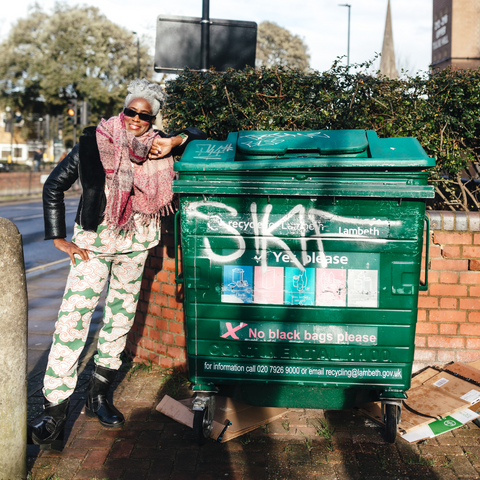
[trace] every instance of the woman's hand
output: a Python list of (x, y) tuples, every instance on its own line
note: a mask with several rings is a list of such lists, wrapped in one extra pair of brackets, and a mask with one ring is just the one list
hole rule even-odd
[(81, 259), (85, 261), (89, 260), (89, 254), (88, 250), (83, 249), (79, 247), (75, 244), (64, 239), (58, 238), (53, 240), (55, 247), (61, 251), (67, 253), (71, 260), (73, 265), (75, 265), (75, 261), (74, 254), (78, 254), (81, 258)]
[(155, 138), (153, 142), (152, 146), (148, 155), (148, 159), (154, 160), (162, 158), (168, 156), (173, 148), (181, 144), (183, 141), (182, 137), (176, 136), (177, 137), (163, 138)]

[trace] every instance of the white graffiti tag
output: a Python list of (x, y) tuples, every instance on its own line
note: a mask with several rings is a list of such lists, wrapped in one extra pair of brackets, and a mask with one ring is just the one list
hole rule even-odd
[[(382, 228), (385, 235), (393, 227), (401, 227), (402, 221), (374, 218), (352, 218), (340, 216), (326, 211), (313, 208), (306, 209), (303, 205), (299, 204), (295, 206), (283, 216), (272, 215), (273, 206), (269, 203), (263, 208), (263, 212), (258, 212), (257, 202), (250, 203), (250, 215), (247, 220), (245, 214), (239, 215), (236, 209), (221, 202), (200, 201), (189, 204), (186, 209), (186, 216), (204, 220), (208, 232), (218, 234), (227, 234), (232, 236), (237, 245), (235, 252), (223, 255), (214, 252), (209, 239), (205, 236), (203, 240), (207, 256), (214, 262), (221, 263), (230, 263), (238, 259), (245, 253), (246, 247), (245, 237), (241, 234), (249, 232), (254, 241), (256, 254), (254, 258), (261, 265), (263, 272), (267, 271), (267, 257), (270, 252), (278, 259), (278, 250), (282, 250), (282, 255), (286, 255), (290, 263), (302, 271), (311, 260), (308, 251), (308, 242), (316, 242), (316, 249), (318, 253), (315, 260), (323, 268), (327, 268), (329, 262), (324, 250), (322, 238), (349, 237), (366, 241), (385, 242), (385, 239), (377, 238)], [(297, 234), (296, 239), (300, 242), (301, 261), (279, 235), (285, 235), (285, 225), (288, 230)], [(325, 225), (329, 222), (338, 226), (338, 231), (324, 232)], [(204, 213), (203, 208), (209, 213)], [(272, 247), (276, 250), (271, 252)]]
[[(266, 273), (267, 265), (267, 253), (269, 244), (275, 245), (281, 248), (288, 256), (296, 267), (303, 271), (306, 269), (304, 267), (285, 242), (272, 234), (285, 223), (287, 223), (293, 216), (298, 215), (300, 225), (305, 225), (305, 207), (299, 204), (291, 210), (283, 217), (273, 224), (268, 221), (273, 207), (270, 203), (265, 208), (261, 226), (261, 242), (257, 242), (258, 236), (256, 232), (256, 249), (257, 255), (260, 255), (262, 270)], [(305, 236), (305, 230), (301, 230), (301, 239), (300, 237), (303, 264), (307, 264), (307, 242), (308, 240)], [(258, 225), (256, 229), (255, 226), (258, 222), (256, 214), (256, 205), (253, 201), (251, 205), (251, 209), (254, 226), (254, 230), (258, 233)], [(321, 239), (317, 237), (316, 241), (320, 252), (323, 252), (323, 245)], [(321, 266), (326, 268), (326, 261), (325, 264)]]
[[(256, 260), (261, 262), (262, 270), (267, 271), (267, 255), (269, 247), (273, 245), (280, 248), (290, 259), (293, 264), (301, 270), (305, 270), (303, 264), (308, 263), (307, 254), (307, 241), (312, 240), (317, 242), (318, 251), (322, 253), (320, 258), (322, 266), (326, 268), (326, 262), (323, 252), (323, 246), (321, 238), (311, 237), (305, 238), (305, 229), (301, 229), (301, 237), (302, 263), (285, 242), (273, 233), (298, 214), (301, 226), (305, 224), (305, 206), (297, 205), (281, 218), (275, 222), (270, 222), (270, 214), (273, 208), (271, 204), (266, 205), (261, 220), (259, 220), (256, 203), (252, 202), (250, 206), (256, 253)], [(229, 263), (241, 257), (245, 251), (245, 241), (241, 233), (228, 222), (224, 221), (219, 213), (207, 214), (200, 211), (202, 207), (209, 207), (209, 211), (220, 209), (226, 210), (228, 216), (237, 217), (237, 210), (220, 202), (193, 202), (187, 208), (187, 215), (200, 219), (205, 220), (209, 229), (216, 232), (221, 230), (234, 236), (237, 243), (237, 249), (234, 253), (227, 255), (221, 255), (214, 252), (208, 238), (204, 237), (204, 244), (207, 255), (213, 261), (220, 263)]]
[[(228, 223), (222, 222), (221, 224), (227, 233), (234, 235), (238, 245), (237, 251), (229, 255), (219, 255), (212, 251), (209, 239), (205, 236), (204, 241), (204, 245), (208, 255), (211, 260), (221, 263), (233, 262), (234, 261), (242, 256), (245, 250), (245, 240), (235, 228), (231, 227)], [(237, 210), (220, 202), (194, 202), (189, 205), (187, 209), (187, 215), (208, 221), (210, 219), (210, 215), (201, 212), (198, 208), (206, 206), (212, 208), (225, 209), (230, 215), (235, 216), (237, 215)]]
[(317, 131), (315, 132), (280, 132), (268, 133), (260, 135), (256, 134), (248, 135), (244, 135), (239, 139), (238, 144), (240, 146), (254, 147), (266, 145), (277, 145), (287, 141), (291, 142), (292, 138), (298, 137), (299, 138), (303, 138), (307, 137), (312, 139), (317, 138), (331, 138), (326, 133)]
[(221, 159), (223, 155), (229, 152), (234, 152), (234, 148), (233, 144), (218, 145), (204, 144), (200, 143), (197, 147), (196, 152), (193, 158), (197, 159), (208, 160), (214, 160)]

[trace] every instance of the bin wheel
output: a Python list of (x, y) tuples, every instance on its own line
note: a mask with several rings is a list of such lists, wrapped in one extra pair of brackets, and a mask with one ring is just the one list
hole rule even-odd
[(208, 405), (204, 410), (198, 411), (194, 411), (194, 416), (193, 429), (194, 435), (197, 441), (200, 446), (205, 444), (210, 435), (212, 428), (212, 419), (208, 419), (210, 418)]
[(398, 406), (393, 404), (385, 404), (385, 416), (384, 420), (385, 424), (385, 435), (387, 443), (394, 443), (396, 438), (397, 433), (397, 429), (398, 417), (397, 412)]

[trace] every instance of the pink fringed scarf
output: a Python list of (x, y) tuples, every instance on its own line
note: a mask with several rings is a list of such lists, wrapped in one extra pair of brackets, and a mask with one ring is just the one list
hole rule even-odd
[(122, 230), (126, 232), (135, 230), (133, 214), (140, 214), (142, 224), (147, 225), (153, 220), (158, 222), (160, 216), (174, 211), (172, 185), (175, 174), (173, 168), (174, 163), (172, 156), (156, 160), (148, 160), (147, 155), (157, 134), (151, 129), (141, 136), (136, 137), (125, 129), (124, 116), (122, 112), (119, 116), (113, 117), (108, 120), (103, 119), (97, 127), (96, 135), (100, 156), (106, 175), (106, 185), (109, 192), (105, 214), (105, 218), (109, 226), (118, 232)]

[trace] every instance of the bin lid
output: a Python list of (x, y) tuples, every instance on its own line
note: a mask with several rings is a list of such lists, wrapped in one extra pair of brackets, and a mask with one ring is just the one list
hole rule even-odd
[(227, 141), (193, 141), (187, 147), (180, 161), (175, 164), (175, 170), (189, 172), (260, 170), (306, 169), (317, 168), (363, 168), (367, 167), (424, 169), (435, 165), (435, 160), (427, 155), (417, 140), (411, 137), (396, 137), (379, 139), (375, 131), (355, 130), (320, 130), (318, 131), (242, 131), (229, 134)]
[(237, 139), (237, 154), (241, 155), (243, 160), (251, 160), (259, 156), (264, 158), (269, 157), (278, 158), (287, 156), (291, 157), (318, 157), (328, 155), (357, 155), (367, 154), (368, 144), (365, 133), (361, 130), (345, 130), (343, 131), (302, 131), (296, 132), (284, 131), (274, 132), (252, 131), (239, 131)]

